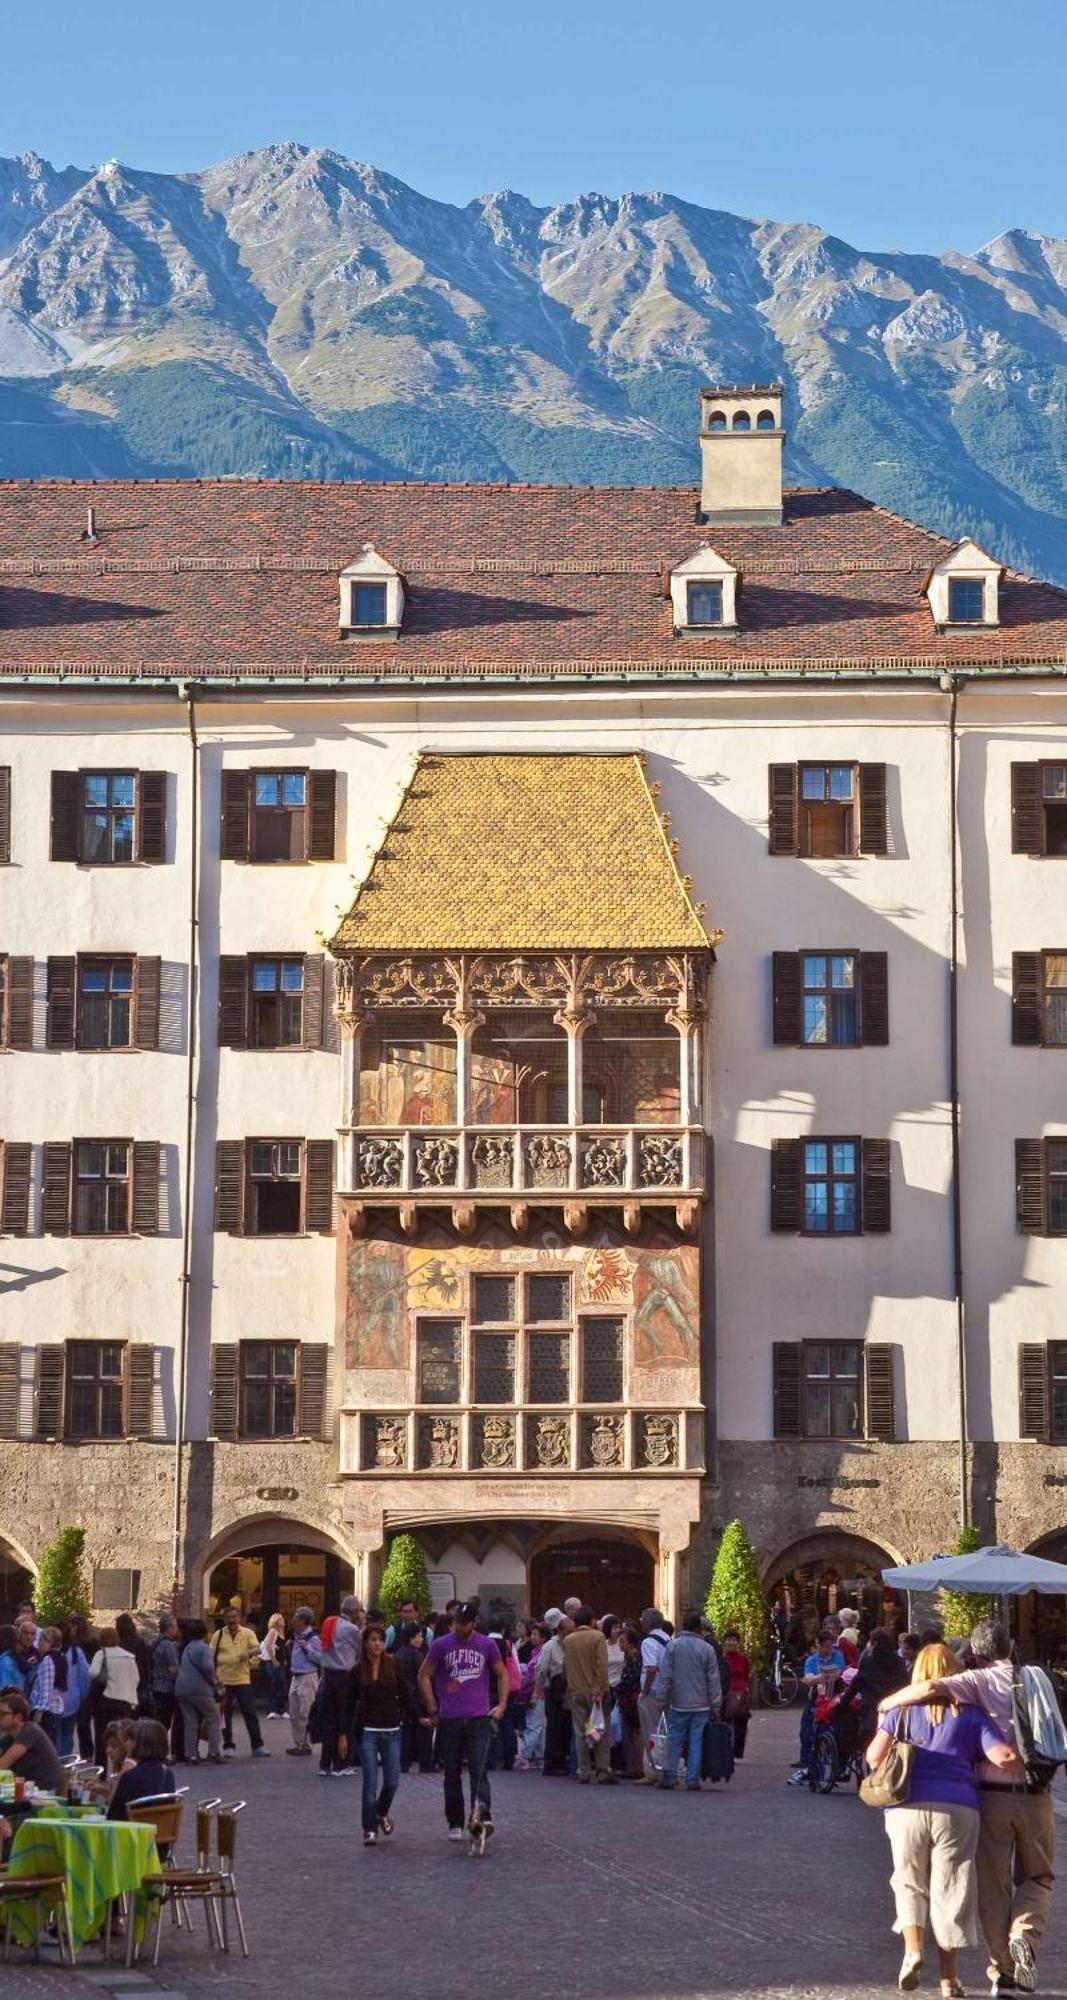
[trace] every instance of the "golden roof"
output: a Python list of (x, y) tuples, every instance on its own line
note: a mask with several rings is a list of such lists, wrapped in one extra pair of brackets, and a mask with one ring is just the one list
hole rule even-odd
[(638, 755), (515, 754), (422, 755), (363, 885), (331, 942), (334, 950), (366, 952), (631, 950), (708, 949), (709, 941), (684, 883)]

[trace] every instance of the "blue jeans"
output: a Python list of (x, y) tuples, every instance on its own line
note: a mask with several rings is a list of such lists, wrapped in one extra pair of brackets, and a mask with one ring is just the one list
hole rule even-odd
[(465, 1751), (469, 1772), (472, 1815), (476, 1798), (487, 1814), (491, 1811), (490, 1785), (485, 1773), (491, 1734), (491, 1721), (487, 1715), (468, 1718), (441, 1718), (438, 1728), (438, 1752), (443, 1766), (445, 1811), (449, 1827), (463, 1827), (465, 1819), (462, 1774)]
[[(364, 1832), (376, 1832), (380, 1818), (387, 1815), (397, 1790), (400, 1776), (400, 1731), (364, 1729), (359, 1744), (359, 1756), (362, 1773), (362, 1827)], [(377, 1790), (379, 1762), (382, 1776), (381, 1789)]]
[(684, 1757), (687, 1783), (690, 1788), (697, 1788), (701, 1781), (704, 1732), (711, 1712), (707, 1709), (689, 1710), (671, 1708), (668, 1718), (669, 1736), (665, 1770), (662, 1782), (671, 1785), (676, 1784), (680, 1759)]

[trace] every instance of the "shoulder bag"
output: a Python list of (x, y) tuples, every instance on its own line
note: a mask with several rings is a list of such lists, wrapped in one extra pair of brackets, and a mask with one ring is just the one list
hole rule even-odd
[(901, 1709), (898, 1714), (893, 1736), (883, 1760), (877, 1768), (869, 1771), (859, 1786), (859, 1796), (866, 1805), (880, 1809), (904, 1804), (908, 1801), (916, 1746), (902, 1735), (906, 1711)]

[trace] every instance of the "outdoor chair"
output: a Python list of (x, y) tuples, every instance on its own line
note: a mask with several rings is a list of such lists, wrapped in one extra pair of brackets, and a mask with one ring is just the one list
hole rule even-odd
[[(145, 1878), (142, 1888), (154, 1907), (156, 1925), (152, 1963), (158, 1966), (164, 1906), (170, 1905), (175, 1921), (186, 1920), (191, 1931), (192, 1923), (188, 1905), (195, 1901), (203, 1901), (210, 1945), (222, 1944), (218, 1900), (222, 1893), (220, 1870), (211, 1866), (211, 1821), (220, 1804), (218, 1797), (198, 1802), (196, 1810), (196, 1864), (193, 1868), (177, 1866), (171, 1861), (163, 1865), (158, 1873)], [(166, 1831), (165, 1814), (156, 1815), (161, 1807), (173, 1809), (174, 1801), (171, 1795), (161, 1795), (157, 1798), (138, 1801), (127, 1810), (129, 1818), (156, 1825), (158, 1839), (177, 1841), (177, 1832)], [(133, 1965), (137, 1950), (131, 1922), (127, 1942), (127, 1965)], [(147, 1946), (147, 1921), (144, 1941)]]
[(237, 1832), (237, 1817), (245, 1808), (246, 1801), (238, 1801), (219, 1805), (216, 1824), (219, 1880), (218, 1912), (221, 1923), (221, 1941), (224, 1952), (229, 1950), (226, 1909), (228, 1903), (232, 1904), (243, 1956), (247, 1958), (249, 1953), (234, 1866)]
[(45, 1925), (49, 1911), (54, 1911), (61, 1961), (74, 1966), (75, 1956), (67, 1893), (67, 1884), (65, 1875), (42, 1875), (11, 1879), (5, 1869), (0, 1875), (0, 1914), (3, 1920), (3, 1963), (9, 1962), (10, 1935), (12, 1912), (16, 1904), (28, 1903), (33, 1906), (34, 1922), (34, 1961), (40, 1965), (40, 1934)]

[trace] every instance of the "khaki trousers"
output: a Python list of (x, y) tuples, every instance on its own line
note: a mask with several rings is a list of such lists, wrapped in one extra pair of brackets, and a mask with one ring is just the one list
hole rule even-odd
[(307, 1726), (318, 1683), (318, 1675), (312, 1671), (293, 1675), (291, 1680), (289, 1694), (289, 1717), (294, 1747), (300, 1751), (307, 1743)]
[(1025, 1934), (1035, 1952), (1046, 1926), (1053, 1889), (1054, 1816), (1051, 1792), (1025, 1794), (992, 1788), (981, 1791), (980, 1828), (977, 1863), (979, 1917), (991, 1956), (1003, 1972), (1012, 1973), (1009, 1936)]
[(606, 1731), (593, 1747), (584, 1733), (593, 1706), (592, 1695), (575, 1691), (571, 1696), (571, 1714), (574, 1737), (578, 1776), (584, 1779), (590, 1778), (594, 1764), (597, 1775), (610, 1775), (610, 1739)]
[(663, 1713), (662, 1705), (651, 1693), (647, 1694), (641, 1693), (638, 1699), (638, 1705), (642, 1742), (642, 1756), (645, 1775), (651, 1777), (659, 1777), (648, 1749), (648, 1741), (655, 1733)]
[(979, 1813), (970, 1807), (906, 1805), (886, 1810), (885, 1819), (894, 1863), (891, 1881), (896, 1907), (895, 1931), (911, 1927), (925, 1930), (928, 1919), (936, 1944), (945, 1950), (956, 1950), (976, 1942), (975, 1903), (975, 1857), (979, 1834)]

